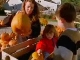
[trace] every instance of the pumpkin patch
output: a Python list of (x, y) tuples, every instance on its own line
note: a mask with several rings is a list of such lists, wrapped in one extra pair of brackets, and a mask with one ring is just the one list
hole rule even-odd
[(42, 25), (46, 26), (48, 23), (48, 22), (45, 18), (41, 18), (39, 19), (41, 24)]
[[(0, 37), (0, 49), (2, 52), (5, 48), (6, 50), (7, 45), (9, 47), (16, 45), (18, 43), (17, 36), (16, 34), (12, 32), (13, 33), (9, 33), (5, 32), (1, 34)], [(5, 39), (5, 37), (6, 37), (6, 38)]]

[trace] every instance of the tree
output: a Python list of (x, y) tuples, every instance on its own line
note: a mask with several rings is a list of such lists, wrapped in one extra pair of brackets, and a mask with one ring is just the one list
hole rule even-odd
[(80, 0), (61, 0), (62, 4), (68, 2), (74, 5), (76, 9), (76, 11), (80, 11)]
[(4, 6), (2, 5), (8, 0), (0, 0), (0, 8)]

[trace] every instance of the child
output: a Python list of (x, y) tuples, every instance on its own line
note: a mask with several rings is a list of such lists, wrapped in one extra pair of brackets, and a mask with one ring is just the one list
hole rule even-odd
[(50, 54), (54, 51), (54, 47), (55, 47), (57, 41), (57, 37), (58, 37), (54, 26), (50, 24), (49, 24), (46, 26), (45, 27), (43, 31), (42, 39), (37, 43), (36, 48), (37, 53), (39, 54), (43, 53), (44, 55), (45, 60), (49, 55)]
[(65, 60), (77, 60), (77, 52), (78, 48), (77, 48), (79, 44), (78, 44), (80, 40), (80, 35), (79, 31), (75, 28), (74, 22), (76, 17), (76, 11), (73, 5), (69, 3), (65, 3), (62, 5), (61, 6), (58, 10), (57, 12), (58, 12), (57, 18), (62, 22), (59, 23), (63, 23), (62, 24), (65, 29), (66, 30), (62, 33), (57, 42), (57, 48), (54, 52), (55, 55), (59, 55)]
[(63, 24), (59, 18), (58, 19), (59, 15), (58, 17), (58, 12), (56, 11), (55, 15), (57, 22), (57, 26), (55, 26), (56, 30), (58, 34), (58, 38), (60, 36), (62, 32), (64, 32), (65, 29)]

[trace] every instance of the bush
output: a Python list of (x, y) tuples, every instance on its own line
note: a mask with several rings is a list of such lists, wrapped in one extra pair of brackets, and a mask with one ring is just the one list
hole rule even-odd
[(1, 7), (0, 8), (0, 15), (6, 15), (5, 11), (4, 13), (5, 8)]

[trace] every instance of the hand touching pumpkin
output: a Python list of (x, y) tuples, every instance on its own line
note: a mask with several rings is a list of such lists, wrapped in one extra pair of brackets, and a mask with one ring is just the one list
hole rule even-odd
[(33, 52), (32, 57), (32, 59), (30, 60), (44, 60), (44, 58), (43, 54), (38, 55), (38, 53), (37, 52)]
[(13, 32), (19, 34), (24, 37), (27, 36), (29, 36), (31, 33), (31, 22), (29, 17), (23, 12), (18, 12), (13, 18), (12, 22), (11, 23), (11, 27)]

